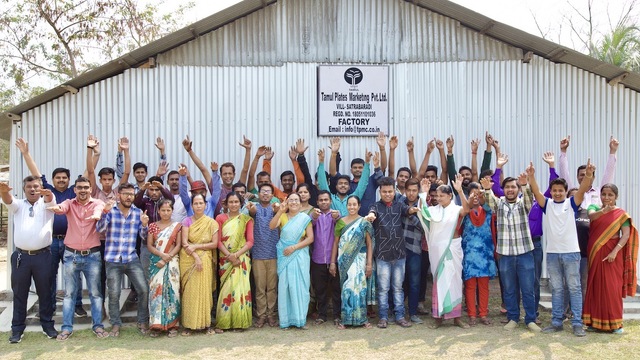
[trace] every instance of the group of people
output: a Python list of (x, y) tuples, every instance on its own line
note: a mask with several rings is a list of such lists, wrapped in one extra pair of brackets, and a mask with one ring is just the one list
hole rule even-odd
[[(638, 235), (630, 216), (616, 205), (618, 190), (613, 181), (618, 141), (611, 136), (609, 154), (601, 189), (592, 187), (596, 167), (589, 161), (577, 169), (578, 188), (571, 186), (567, 156), (569, 136), (560, 142), (559, 175), (555, 171), (555, 155), (549, 152), (542, 155), (550, 170), (549, 187), (544, 194), (536, 181), (532, 162), (516, 177), (504, 177), (503, 168), (509, 160), (488, 132), (481, 170), (476, 166), (480, 140), (471, 140), (472, 165), (456, 168), (453, 152), (455, 138), (429, 140), (420, 168), (416, 167), (413, 138), (406, 143), (410, 167), (394, 168), (398, 137), (376, 136), (377, 150), (350, 161), (351, 176), (339, 173), (341, 138), (330, 139), (329, 172), (325, 170), (325, 150), (319, 149), (317, 172), (313, 178), (305, 154), (308, 148), (299, 138), (289, 151), (293, 169), (280, 174), (281, 189), (271, 183), (273, 149), (261, 145), (252, 157), (252, 141), (243, 137), (244, 159), (238, 182), (234, 163), (212, 163), (208, 169), (196, 154), (188, 135), (181, 144), (205, 180), (194, 180), (184, 164), (169, 172), (163, 138), (155, 140), (161, 159), (156, 174), (148, 178), (147, 164), (134, 163), (132, 184), (128, 138), (119, 138), (116, 168), (104, 167), (95, 174), (101, 151), (99, 139), (91, 135), (87, 139), (86, 171), (71, 184), (69, 169), (55, 168), (50, 185), (30, 154), (27, 140), (15, 141), (31, 174), (23, 180), (24, 199), (15, 199), (8, 184), (0, 182), (0, 196), (13, 215), (15, 252), (11, 255), (11, 284), (15, 299), (10, 343), (19, 343), (25, 328), (27, 297), (32, 279), (36, 286), (41, 325), (47, 337), (65, 341), (73, 334), (73, 316), (83, 316), (81, 272), (85, 278), (91, 306), (92, 329), (98, 338), (120, 336), (120, 298), (123, 276), (127, 274), (137, 306), (137, 328), (150, 336), (190, 336), (195, 330), (210, 334), (270, 326), (306, 328), (310, 310), (315, 324), (327, 323), (330, 304), (335, 327), (370, 327), (377, 305), (378, 328), (387, 328), (390, 316), (401, 328), (424, 322), (419, 315), (428, 315), (427, 280), (432, 274), (431, 304), (432, 328), (439, 328), (447, 318), (462, 329), (479, 324), (489, 325), (489, 279), (499, 275), (505, 329), (512, 330), (519, 326), (521, 301), (529, 331), (562, 332), (564, 317), (571, 317), (573, 334), (584, 337), (586, 330), (622, 332), (622, 297), (636, 294)], [(538, 314), (543, 248), (546, 253), (552, 300), (552, 324), (541, 330)], [(54, 327), (57, 288), (56, 279), (60, 261), (64, 267), (63, 323), (60, 334)], [(439, 152), (441, 172), (428, 162), (435, 148)], [(112, 327), (108, 333), (102, 323), (105, 305)], [(464, 300), (469, 321), (461, 319)], [(494, 149), (496, 153), (496, 169), (490, 169)], [(262, 171), (255, 174), (262, 158)]]

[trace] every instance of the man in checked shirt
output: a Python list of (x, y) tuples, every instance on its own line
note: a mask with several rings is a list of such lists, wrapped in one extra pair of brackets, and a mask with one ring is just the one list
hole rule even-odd
[(142, 264), (136, 252), (136, 238), (138, 234), (145, 240), (147, 236), (149, 217), (139, 209), (132, 206), (135, 193), (134, 186), (128, 182), (118, 186), (118, 203), (112, 200), (106, 203), (102, 216), (96, 224), (96, 231), (106, 233), (104, 258), (106, 270), (108, 294), (109, 298), (108, 305), (109, 316), (112, 327), (109, 336), (118, 337), (121, 325), (120, 312), (120, 299), (122, 275), (126, 274), (136, 289), (138, 296), (138, 328), (143, 335), (148, 332), (149, 311), (148, 306), (148, 284), (145, 278)]

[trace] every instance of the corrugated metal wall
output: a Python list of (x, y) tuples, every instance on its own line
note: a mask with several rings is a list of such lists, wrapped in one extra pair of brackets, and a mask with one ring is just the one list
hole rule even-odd
[[(86, 135), (95, 133), (103, 143), (101, 166), (113, 166), (118, 136), (130, 136), (133, 161), (146, 161), (152, 174), (159, 160), (153, 144), (156, 135), (166, 139), (171, 167), (189, 160), (179, 141), (188, 133), (194, 141), (194, 148), (204, 161), (231, 161), (241, 166), (243, 152), (237, 143), (246, 133), (256, 146), (266, 144), (275, 147), (274, 174), (290, 168), (286, 150), (299, 136), (308, 140), (311, 166), (317, 166), (316, 149), (328, 145), (328, 138), (316, 137), (316, 68), (321, 63), (390, 63), (390, 128), (403, 144), (413, 135), (419, 164), (428, 139), (454, 134), (457, 140), (455, 150), (458, 166), (470, 162), (469, 139), (482, 138), (486, 129), (493, 133), (511, 159), (505, 170), (509, 176), (520, 172), (531, 159), (537, 167), (539, 180), (546, 178), (546, 169), (540, 155), (546, 150), (558, 151), (558, 141), (567, 134), (573, 135), (570, 153), (572, 170), (590, 156), (603, 172), (608, 150), (608, 138), (611, 133), (621, 140), (616, 178), (622, 197), (619, 203), (633, 214), (640, 214), (640, 205), (637, 201), (639, 164), (634, 156), (639, 153), (637, 117), (640, 95), (621, 86), (611, 87), (601, 78), (568, 65), (558, 65), (537, 57), (529, 64), (520, 63), (521, 51), (461, 27), (460, 23), (399, 0), (305, 1), (281, 1), (158, 57), (161, 67), (154, 69), (135, 69), (86, 87), (22, 114), (22, 121), (13, 126), (12, 139), (25, 136), (41, 171), (49, 176), (55, 167), (68, 166), (74, 175), (83, 173)], [(354, 137), (343, 140), (344, 172), (348, 172), (349, 160), (376, 146), (373, 138)], [(20, 181), (28, 172), (18, 151), (11, 149), (11, 183), (20, 197)], [(396, 157), (398, 167), (408, 164), (402, 145)], [(435, 153), (430, 163), (440, 164)]]
[(279, 65), (289, 62), (321, 62), (386, 63), (475, 60), (513, 60), (522, 58), (522, 51), (463, 27), (459, 22), (419, 7), (404, 0), (281, 0), (274, 4), (249, 15), (173, 50), (158, 56), (158, 63), (168, 65), (199, 65), (203, 66), (222, 65)]

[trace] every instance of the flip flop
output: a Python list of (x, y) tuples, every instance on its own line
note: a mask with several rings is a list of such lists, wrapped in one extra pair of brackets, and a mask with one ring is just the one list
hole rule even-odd
[(175, 338), (178, 334), (178, 331), (176, 329), (172, 329), (168, 331), (167, 336), (167, 337), (171, 338)]
[(486, 317), (481, 317), (480, 320), (481, 323), (485, 325), (491, 325), (492, 323), (490, 319)]
[(366, 329), (371, 329), (373, 327), (371, 323), (369, 322), (367, 322), (363, 324), (362, 327)]
[(74, 333), (66, 330), (64, 330), (57, 336), (56, 340), (59, 341), (65, 341), (69, 339), (72, 335)]
[(109, 337), (109, 333), (104, 330), (104, 328), (99, 327), (101, 328), (97, 328), (92, 332), (98, 337), (96, 338), (101, 339)]
[(341, 330), (345, 330), (346, 328), (343, 324), (339, 323), (340, 324), (336, 325), (337, 329)]
[(119, 337), (119, 333), (120, 327), (119, 325), (116, 325), (112, 326), (110, 333), (109, 331), (109, 336), (114, 337)]

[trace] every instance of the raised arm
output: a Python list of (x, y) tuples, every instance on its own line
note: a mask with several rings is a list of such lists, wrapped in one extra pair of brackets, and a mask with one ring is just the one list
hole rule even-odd
[[(308, 182), (307, 178), (307, 174), (305, 172), (309, 171), (308, 167), (305, 163), (306, 168), (304, 171), (302, 168), (302, 164), (298, 161), (298, 157), (301, 156), (304, 158), (304, 153), (308, 148), (308, 146), (305, 146), (305, 142), (303, 138), (299, 138), (296, 142), (295, 146), (291, 147), (293, 157), (291, 159), (294, 169), (296, 180), (297, 187), (298, 186), (303, 183), (313, 186), (313, 182)], [(312, 180), (309, 175), (309, 181)]]
[(585, 178), (582, 181), (578, 190), (574, 196), (574, 201), (578, 206), (582, 203), (584, 199), (584, 195), (591, 187), (594, 179), (595, 165), (591, 164), (590, 157), (587, 162)]
[(258, 148), (256, 153), (252, 161), (248, 175), (247, 184), (247, 190), (252, 191), (255, 187), (255, 176), (258, 164), (260, 158), (266, 154), (267, 150), (267, 146), (263, 145)]
[(166, 151), (166, 146), (163, 138), (157, 136), (155, 144), (156, 148), (160, 151), (160, 160), (158, 168), (156, 175), (165, 181), (165, 176), (169, 169), (169, 163), (167, 162)]
[(318, 187), (320, 190), (324, 190), (329, 191), (329, 185), (327, 181), (327, 179), (325, 175), (325, 167), (324, 163), (325, 159), (325, 154), (324, 149), (321, 148), (318, 152), (318, 161), (319, 161), (317, 173), (318, 175)]
[(543, 161), (544, 161), (548, 164), (549, 168), (549, 180), (548, 184), (547, 189), (544, 193), (545, 198), (546, 197), (551, 197), (550, 190), (550, 185), (549, 185), (554, 179), (558, 178), (558, 174), (555, 171), (555, 157), (553, 152), (545, 152), (543, 155)]
[[(546, 207), (546, 199), (540, 190), (535, 177), (535, 169), (531, 161), (529, 165), (526, 169), (526, 175), (531, 191), (537, 202), (542, 208)], [(524, 188), (523, 191), (524, 194)]]
[(439, 152), (441, 167), (441, 172), (440, 179), (443, 183), (444, 184), (448, 184), (448, 165), (447, 160), (444, 149), (444, 143), (443, 141), (438, 139), (435, 144)]
[(573, 182), (570, 175), (567, 154), (567, 150), (569, 146), (570, 142), (570, 135), (567, 136), (560, 141), (560, 154), (558, 160), (558, 169), (560, 177), (564, 178), (567, 182), (569, 188), (573, 188)]
[(471, 140), (471, 149), (472, 159), (471, 163), (472, 175), (472, 181), (477, 182), (478, 180), (478, 173), (477, 158), (477, 154), (479, 146), (479, 141), (480, 140), (476, 139), (475, 140)]
[(463, 217), (468, 214), (470, 210), (469, 203), (464, 193), (464, 191), (462, 191), (462, 183), (463, 179), (462, 175), (458, 174), (456, 176), (456, 180), (453, 184), (454, 190), (455, 188), (460, 197), (462, 208), (461, 212), (460, 212), (459, 216)]
[(219, 170), (219, 166), (217, 162), (211, 162), (211, 184), (208, 184), (210, 191), (211, 195), (208, 200), (209, 204), (215, 209), (219, 201), (222, 191), (222, 184)]
[(269, 224), (269, 228), (272, 230), (277, 229), (280, 225), (280, 219), (282, 215), (286, 213), (288, 204), (286, 203), (288, 202), (283, 202), (283, 203), (275, 205), (273, 206), (278, 206), (278, 210), (277, 211), (274, 215)]
[(371, 171), (370, 168), (370, 164), (372, 153), (366, 149), (365, 152), (365, 162), (363, 171), (359, 182), (355, 190), (352, 195), (356, 196), (361, 200), (367, 187)]
[(617, 159), (616, 160), (616, 155), (619, 145), (619, 141), (611, 135), (609, 144), (610, 152), (607, 160), (606, 167), (602, 176), (602, 182), (599, 184), (602, 185), (614, 182), (615, 174), (616, 163)]
[(376, 142), (379, 148), (380, 156), (380, 168), (383, 174), (386, 171), (387, 167), (386, 140), (387, 141), (385, 134), (383, 132), (379, 132), (377, 138), (376, 137)]
[(522, 199), (526, 211), (528, 214), (533, 205), (533, 194), (527, 180), (528, 179), (526, 171), (519, 175), (517, 183), (519, 184), (522, 192)]
[(335, 137), (330, 139), (330, 145), (331, 153), (329, 167), (329, 173), (331, 177), (332, 177), (336, 176), (338, 172), (337, 165), (337, 157), (340, 149), (341, 143), (341, 138), (339, 137)]
[(436, 140), (435, 138), (427, 143), (426, 151), (419, 169), (418, 174), (418, 178), (420, 179), (424, 178), (426, 174), (426, 170), (428, 166), (429, 159), (433, 150), (435, 149), (435, 144)]
[(211, 183), (211, 176), (208, 170), (204, 164), (192, 149), (193, 143), (189, 138), (188, 134), (182, 142), (184, 148), (186, 152), (187, 152), (194, 163), (198, 168), (202, 174), (205, 180), (206, 185)]
[(389, 171), (388, 176), (392, 178), (393, 179), (395, 179), (395, 151), (398, 145), (398, 139), (395, 135), (391, 137), (389, 141), (390, 149), (388, 156), (388, 165)]
[(418, 178), (419, 174), (417, 170), (416, 161), (414, 151), (414, 144), (413, 137), (411, 137), (407, 142), (406, 147), (407, 145), (407, 151), (409, 159), (409, 165), (412, 175), (412, 177), (417, 178)]
[(487, 132), (485, 133), (486, 149), (484, 153), (483, 160), (480, 170), (480, 173), (490, 169), (491, 167), (492, 148), (493, 144), (493, 136)]
[(178, 171), (180, 176), (179, 181), (179, 192), (180, 198), (185, 208), (187, 215), (191, 216), (193, 213), (191, 207), (191, 200), (189, 196), (189, 188), (188, 190), (189, 185), (187, 177), (188, 177), (188, 171), (184, 163), (179, 165)]
[(119, 185), (127, 183), (131, 172), (131, 162), (129, 149), (130, 147), (129, 139), (127, 137), (123, 137), (118, 140), (118, 147), (122, 149), (124, 156), (124, 166), (122, 176), (120, 179)]
[(96, 187), (95, 164), (93, 160), (93, 152), (94, 148), (98, 145), (98, 140), (94, 135), (89, 135), (87, 142), (86, 166), (85, 172), (88, 179), (91, 187), (92, 192)]
[(238, 143), (245, 151), (243, 162), (243, 166), (240, 175), (239, 181), (247, 185), (247, 178), (250, 165), (250, 161), (252, 144), (251, 140), (244, 135), (243, 136), (243, 141)]
[(28, 145), (27, 141), (23, 138), (18, 138), (15, 144), (23, 156), (23, 158), (32, 176), (40, 178), (43, 177), (39, 170), (29, 151)]
[(487, 202), (487, 205), (495, 212), (497, 209), (498, 200), (495, 196), (491, 190), (491, 188), (492, 184), (490, 180), (486, 178), (481, 178), (479, 181), (484, 191), (484, 195)]

